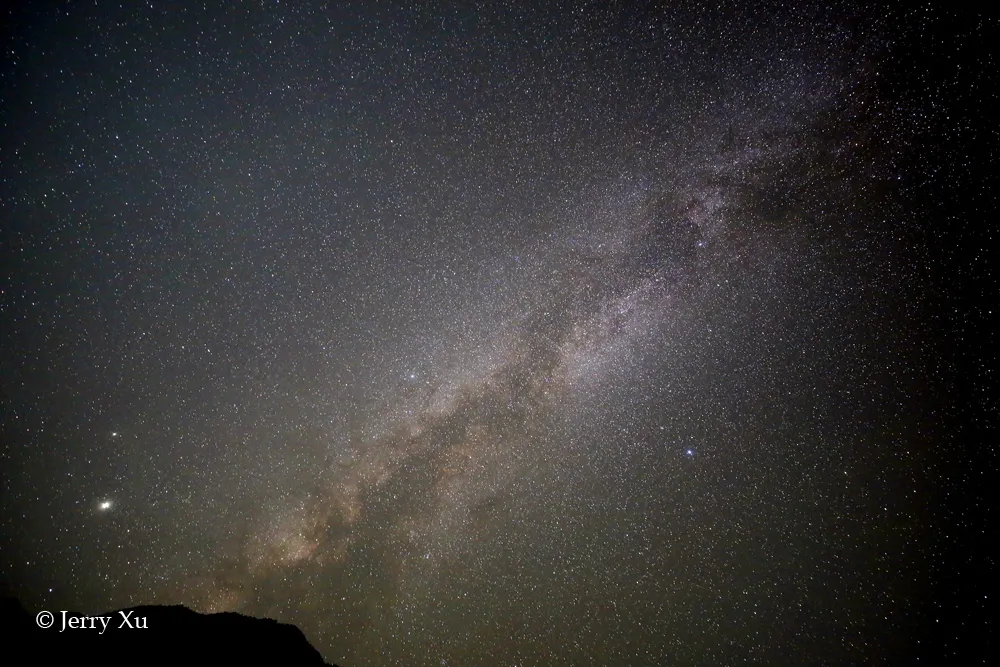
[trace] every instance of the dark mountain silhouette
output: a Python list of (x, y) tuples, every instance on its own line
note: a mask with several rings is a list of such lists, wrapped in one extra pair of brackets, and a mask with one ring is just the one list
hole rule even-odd
[(234, 613), (200, 614), (182, 606), (143, 606), (103, 613), (98, 616), (52, 610), (52, 626), (44, 630), (15, 598), (0, 598), (0, 634), (5, 640), (0, 651), (0, 664), (35, 664), (58, 665), (82, 664), (179, 665), (274, 665), (330, 667), (297, 627), (268, 619), (259, 619)]

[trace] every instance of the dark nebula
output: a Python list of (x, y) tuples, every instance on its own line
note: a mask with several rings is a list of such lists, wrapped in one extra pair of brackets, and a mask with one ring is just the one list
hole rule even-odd
[[(958, 85), (958, 74), (917, 76), (921, 40), (943, 22), (968, 46), (995, 24), (929, 7), (909, 13), (848, 3), (560, 4), (302, 3), (76, 3), (15, 9), (5, 27), (0, 146), (3, 576), (30, 609), (97, 611), (158, 603), (268, 617), (298, 626), (327, 661), (343, 665), (898, 664), (933, 654), (928, 633), (946, 612), (941, 573), (963, 536), (942, 530), (962, 509), (947, 504), (961, 469), (949, 326), (940, 314), (953, 312), (934, 196), (938, 170), (971, 160), (935, 149)], [(957, 656), (957, 630), (933, 648)], [(984, 62), (955, 46), (969, 73)]]

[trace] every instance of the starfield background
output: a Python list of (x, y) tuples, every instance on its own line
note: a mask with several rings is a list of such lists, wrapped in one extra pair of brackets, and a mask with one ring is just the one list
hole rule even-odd
[(323, 3), (319, 2), (119, 3), (21, 3), (4, 11), (0, 109), (0, 548), (4, 586), (30, 609), (101, 611), (145, 604), (183, 604), (200, 611), (234, 611), (296, 624), (327, 661), (351, 667), (394, 665), (904, 664), (917, 659), (984, 660), (992, 631), (986, 608), (993, 569), (989, 501), (996, 437), (986, 384), (994, 352), (976, 347), (994, 302), (987, 248), (997, 210), (988, 175), (995, 166), (996, 19), (930, 3), (896, 9), (869, 3)]

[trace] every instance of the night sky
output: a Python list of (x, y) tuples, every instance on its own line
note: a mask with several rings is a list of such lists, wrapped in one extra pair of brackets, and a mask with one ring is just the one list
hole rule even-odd
[[(991, 218), (956, 193), (971, 180), (976, 159), (960, 149), (983, 140), (970, 107), (987, 96), (979, 77), (995, 22), (920, 5), (900, 12), (835, 3), (679, 3), (668, 8), (628, 3), (324, 3), (301, 1), (240, 3), (27, 3), (5, 15), (0, 86), (0, 533), (4, 586), (29, 608), (97, 612), (141, 604), (184, 604), (201, 611), (235, 611), (297, 624), (328, 661), (351, 667), (402, 665), (900, 664), (925, 654), (931, 635), (954, 656), (977, 635), (971, 616), (986, 600), (960, 601), (951, 590), (978, 565), (951, 561), (978, 532), (961, 500), (976, 469), (961, 439), (961, 407), (980, 396), (979, 374), (960, 384), (956, 291), (964, 230)], [(972, 214), (949, 218), (960, 199)]]

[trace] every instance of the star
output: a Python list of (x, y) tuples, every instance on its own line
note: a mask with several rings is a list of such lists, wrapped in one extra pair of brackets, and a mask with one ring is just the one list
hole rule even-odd
[[(501, 3), (470, 21), (454, 8), (390, 2), (383, 12), (306, 0), (258, 7), (247, 21), (212, 7), (167, 22), (146, 2), (124, 13), (103, 2), (17, 12), (0, 122), (23, 130), (2, 135), (0, 263), (4, 263), (0, 368), (3, 385), (5, 494), (0, 523), (18, 538), (0, 542), (25, 605), (104, 610), (159, 600), (298, 621), (328, 662), (347, 665), (478, 664), (492, 654), (522, 661), (670, 664), (703, 654), (715, 662), (898, 662), (923, 649), (915, 609), (937, 610), (907, 592), (927, 589), (912, 573), (935, 571), (929, 555), (953, 550), (925, 508), (944, 468), (925, 464), (952, 447), (942, 415), (958, 413), (935, 378), (949, 375), (944, 331), (971, 321), (937, 311), (951, 301), (933, 279), (953, 275), (933, 258), (964, 255), (955, 242), (921, 247), (941, 232), (956, 241), (991, 209), (942, 225), (926, 216), (942, 202), (924, 183), (979, 182), (957, 165), (937, 164), (958, 150), (921, 144), (935, 123), (971, 138), (972, 127), (942, 106), (950, 98), (973, 102), (954, 85), (928, 85), (935, 72), (907, 61), (906, 39), (947, 55), (946, 77), (960, 77), (955, 45), (976, 56), (974, 19), (967, 38), (933, 41), (929, 20), (855, 3), (739, 3), (707, 11), (685, 2), (647, 10), (597, 2), (581, 14), (540, 3)], [(886, 589), (875, 611), (909, 619), (886, 647), (866, 599)], [(885, 507), (906, 523), (907, 550)], [(760, 633), (761, 613), (782, 633)], [(823, 617), (801, 611), (818, 599)], [(858, 595), (828, 596), (843, 585)]]

